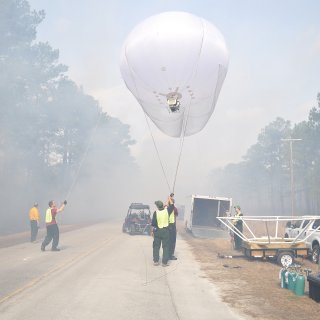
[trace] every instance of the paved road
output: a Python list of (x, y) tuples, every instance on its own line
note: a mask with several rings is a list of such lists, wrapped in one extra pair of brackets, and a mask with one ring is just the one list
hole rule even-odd
[(120, 232), (120, 225), (110, 224), (100, 224), (60, 234), (60, 252), (40, 252), (40, 243), (26, 243), (0, 249), (1, 262), (0, 267), (0, 320), (32, 320), (36, 319), (73, 320), (104, 319), (173, 320), (242, 319), (221, 302), (214, 285), (208, 281), (200, 270), (199, 264), (194, 259), (187, 243), (179, 238), (177, 242), (177, 261), (172, 261), (169, 267), (152, 266), (152, 238), (144, 235), (131, 236)]

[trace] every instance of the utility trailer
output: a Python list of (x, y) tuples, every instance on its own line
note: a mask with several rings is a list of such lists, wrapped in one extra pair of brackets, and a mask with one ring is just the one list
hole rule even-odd
[[(264, 216), (250, 216), (248, 217), (241, 217), (243, 224), (243, 230), (242, 232), (235, 227), (233, 223), (234, 217), (217, 217), (217, 219), (233, 233), (242, 239), (242, 251), (246, 257), (253, 258), (271, 258), (275, 260), (281, 265), (286, 267), (293, 263), (295, 257), (300, 256), (307, 257), (308, 253), (308, 249), (306, 241), (309, 236), (304, 233), (299, 234), (294, 238), (287, 238), (285, 235), (285, 227), (288, 221), (301, 221), (305, 217)], [(309, 224), (312, 224), (315, 220), (319, 219), (319, 216), (308, 216)], [(320, 227), (319, 227), (313, 232), (316, 232)], [(307, 229), (309, 225), (304, 226)]]
[(216, 217), (224, 217), (230, 214), (232, 206), (232, 199), (223, 197), (216, 197), (200, 195), (192, 195), (187, 198), (185, 205), (185, 209), (184, 220), (186, 230), (192, 233), (194, 236), (204, 238), (224, 238), (228, 237), (228, 233), (226, 229), (223, 225)]
[(307, 257), (308, 253), (308, 249), (305, 243), (300, 242), (296, 243), (289, 242), (276, 242), (276, 241), (269, 243), (267, 238), (264, 243), (262, 240), (257, 243), (253, 242), (243, 241), (242, 248), (243, 253), (246, 257), (251, 258), (273, 259), (277, 261), (277, 263), (283, 266), (288, 266), (293, 263), (294, 259), (299, 256)]

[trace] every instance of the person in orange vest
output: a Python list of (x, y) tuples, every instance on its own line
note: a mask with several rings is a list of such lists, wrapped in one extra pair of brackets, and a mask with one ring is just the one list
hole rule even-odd
[(162, 260), (162, 266), (168, 266), (169, 254), (169, 215), (173, 212), (174, 208), (173, 201), (169, 196), (168, 201), (168, 207), (166, 208), (164, 207), (163, 202), (159, 200), (155, 202), (157, 209), (153, 214), (152, 223), (154, 240), (153, 243), (153, 259), (154, 265), (159, 265), (159, 259), (160, 259), (159, 255), (161, 244), (163, 249)]
[(66, 199), (63, 203), (59, 208), (57, 208), (55, 203), (52, 199), (50, 202), (49, 200), (49, 207), (46, 211), (46, 226), (47, 232), (46, 236), (41, 245), (41, 251), (45, 251), (45, 247), (52, 241), (52, 251), (61, 251), (58, 247), (59, 239), (59, 229), (56, 220), (56, 216), (58, 213), (63, 211), (67, 203)]
[(34, 203), (33, 207), (29, 210), (29, 216), (31, 231), (31, 242), (35, 242), (37, 237), (39, 227), (39, 223), (40, 217), (38, 207), (38, 203)]

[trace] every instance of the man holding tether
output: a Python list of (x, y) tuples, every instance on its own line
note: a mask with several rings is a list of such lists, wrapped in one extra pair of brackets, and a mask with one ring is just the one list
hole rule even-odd
[(163, 249), (162, 262), (162, 266), (168, 266), (169, 254), (170, 254), (169, 249), (169, 216), (174, 210), (173, 200), (169, 195), (168, 202), (168, 206), (165, 208), (163, 202), (159, 200), (155, 202), (157, 209), (154, 213), (152, 219), (153, 234), (154, 238), (153, 245), (153, 259), (154, 265), (159, 265), (159, 259), (160, 259), (159, 255), (161, 244)]
[(48, 203), (49, 207), (46, 211), (46, 225), (47, 233), (45, 238), (41, 245), (41, 251), (45, 251), (45, 247), (52, 241), (52, 246), (51, 250), (54, 251), (61, 251), (58, 247), (59, 239), (59, 229), (56, 220), (56, 216), (58, 213), (63, 211), (67, 203), (66, 199), (59, 208), (57, 208), (55, 202), (52, 200)]

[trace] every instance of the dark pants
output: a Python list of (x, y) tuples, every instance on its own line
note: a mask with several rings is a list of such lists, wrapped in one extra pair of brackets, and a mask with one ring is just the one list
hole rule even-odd
[(45, 228), (47, 228), (47, 234), (43, 242), (41, 247), (44, 248), (52, 241), (52, 249), (56, 249), (58, 245), (59, 241), (59, 229), (56, 223), (51, 225), (49, 225)]
[(174, 254), (176, 243), (176, 232), (177, 234), (176, 228), (176, 224), (174, 223), (170, 223), (169, 226), (169, 258), (170, 258), (175, 255)]
[[(234, 234), (234, 244), (235, 250), (241, 250), (242, 243), (242, 239), (236, 234)], [(236, 224), (236, 227), (239, 231), (241, 234), (243, 231), (243, 227), (242, 225), (238, 225), (238, 227)]]
[(37, 237), (38, 231), (38, 224), (36, 220), (32, 220), (30, 221), (31, 231), (31, 242), (35, 241)]
[(162, 263), (166, 264), (168, 262), (169, 258), (169, 246), (168, 248), (169, 240), (169, 229), (167, 228), (161, 228), (163, 229), (158, 229), (154, 232), (153, 251), (153, 261), (158, 263), (159, 259), (159, 254), (161, 245), (162, 243), (163, 252), (162, 259)]

